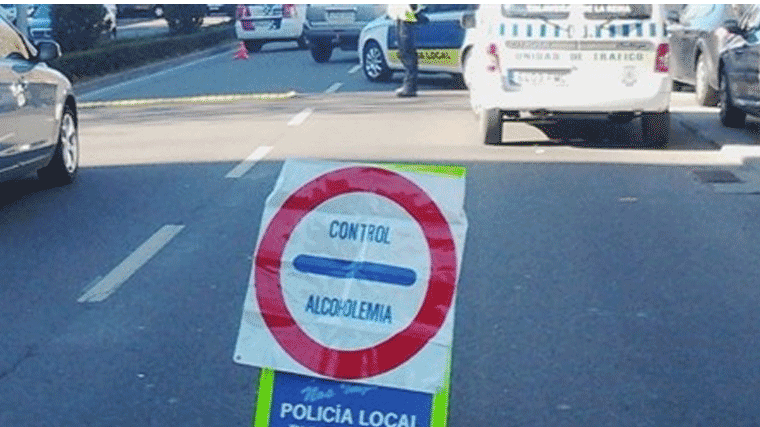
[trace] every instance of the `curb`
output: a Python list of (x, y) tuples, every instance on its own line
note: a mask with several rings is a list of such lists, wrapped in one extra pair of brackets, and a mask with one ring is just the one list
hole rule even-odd
[(281, 100), (294, 98), (299, 95), (294, 91), (284, 93), (244, 94), (195, 96), (189, 97), (141, 99), (127, 100), (105, 101), (85, 102), (77, 105), (79, 109), (86, 109), (106, 107), (137, 107), (153, 105), (187, 104), (204, 103), (216, 103), (231, 102), (243, 100)]

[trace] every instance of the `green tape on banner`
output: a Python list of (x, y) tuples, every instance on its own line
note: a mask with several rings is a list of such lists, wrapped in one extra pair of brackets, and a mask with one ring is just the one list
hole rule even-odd
[(275, 371), (268, 368), (262, 368), (260, 371), (259, 385), (256, 409), (253, 427), (268, 427), (269, 425), (270, 414), (273, 392)]
[(421, 173), (447, 176), (462, 179), (466, 177), (466, 168), (461, 166), (449, 165), (431, 165), (409, 164), (387, 163), (375, 163), (375, 165), (389, 169), (400, 171), (414, 172)]
[(434, 395), (431, 412), (430, 427), (446, 427), (447, 425), (450, 385), (451, 355), (448, 361), (442, 389)]

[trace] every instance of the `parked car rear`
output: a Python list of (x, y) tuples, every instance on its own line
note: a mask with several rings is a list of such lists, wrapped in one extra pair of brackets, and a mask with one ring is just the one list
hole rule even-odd
[(238, 39), (244, 41), (247, 50), (251, 52), (259, 52), (265, 43), (275, 41), (297, 41), (299, 48), (307, 48), (306, 40), (304, 36), (304, 25), (306, 17), (306, 4), (256, 4), (254, 5), (238, 5), (236, 11), (235, 31)]
[(356, 51), (358, 47), (358, 42), (361, 31), (368, 23), (385, 14), (387, 5), (383, 4), (310, 4), (307, 8), (305, 35), (313, 58), (316, 62), (321, 63), (329, 61), (334, 48), (338, 47), (345, 51)]

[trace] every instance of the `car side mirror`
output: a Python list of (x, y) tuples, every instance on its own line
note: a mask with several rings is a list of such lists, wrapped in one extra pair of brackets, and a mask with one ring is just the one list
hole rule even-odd
[(729, 33), (734, 34), (741, 34), (742, 31), (737, 20), (735, 19), (729, 19), (724, 21), (723, 26)]
[(679, 12), (675, 10), (669, 10), (666, 15), (666, 20), (673, 23), (679, 23), (680, 19)]
[(461, 18), (460, 22), (460, 26), (465, 29), (470, 29), (475, 28), (476, 25), (475, 14), (471, 12), (469, 13), (464, 13)]
[(47, 40), (45, 41), (41, 41), (36, 44), (36, 47), (38, 51), (37, 58), (40, 62), (45, 62), (54, 60), (58, 58), (62, 55), (61, 46), (56, 42)]

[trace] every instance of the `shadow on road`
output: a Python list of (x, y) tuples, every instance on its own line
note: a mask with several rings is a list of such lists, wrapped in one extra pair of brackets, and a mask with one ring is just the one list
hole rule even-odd
[(30, 176), (5, 182), (0, 182), (0, 209), (21, 200), (62, 190), (69, 186), (54, 186), (40, 180), (31, 174)]

